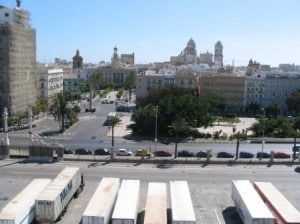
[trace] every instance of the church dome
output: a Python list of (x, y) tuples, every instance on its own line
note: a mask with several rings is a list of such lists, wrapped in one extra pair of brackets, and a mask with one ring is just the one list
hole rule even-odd
[(195, 48), (196, 46), (195, 42), (192, 38), (188, 41), (187, 46), (190, 47)]

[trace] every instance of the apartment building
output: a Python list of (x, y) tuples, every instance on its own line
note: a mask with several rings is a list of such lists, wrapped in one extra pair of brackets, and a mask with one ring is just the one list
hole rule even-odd
[(0, 5), (0, 108), (7, 107), (10, 114), (14, 114), (18, 111), (26, 111), (29, 105), (34, 105), (36, 101), (37, 97), (36, 81), (37, 77), (36, 70), (36, 30), (30, 26), (30, 13), (24, 9), (20, 8), (20, 4), (19, 4), (13, 9)]
[(45, 102), (49, 107), (51, 103), (56, 94), (63, 91), (63, 69), (59, 68), (48, 68), (44, 67), (46, 68), (39, 68), (38, 71), (39, 80), (38, 87), (38, 98), (44, 102)]

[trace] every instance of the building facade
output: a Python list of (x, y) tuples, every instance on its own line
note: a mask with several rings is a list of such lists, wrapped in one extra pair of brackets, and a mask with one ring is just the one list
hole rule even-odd
[(187, 45), (183, 51), (177, 56), (171, 56), (170, 60), (170, 64), (175, 66), (193, 64), (198, 64), (198, 63), (202, 64), (206, 64), (210, 67), (212, 67), (216, 70), (223, 69), (223, 46), (221, 42), (219, 40), (215, 45), (215, 51), (213, 56), (213, 54), (208, 52), (204, 53), (200, 53), (199, 58), (197, 55), (196, 42), (192, 39), (190, 39), (187, 44)]
[(73, 69), (75, 69), (82, 68), (83, 66), (83, 59), (80, 55), (79, 50), (77, 50), (75, 56), (73, 58)]
[(51, 103), (56, 94), (63, 91), (63, 69), (55, 69), (41, 68), (39, 69), (38, 70), (38, 75), (40, 78), (38, 92), (38, 98), (49, 106), (50, 106)]
[(129, 65), (134, 65), (135, 63), (135, 54), (133, 53), (131, 54), (121, 54), (121, 58), (120, 59), (122, 63)]
[(4, 107), (8, 108), (9, 113), (13, 114), (19, 111), (26, 111), (29, 105), (34, 105), (37, 98), (37, 91), (36, 84), (37, 80), (36, 67), (36, 30), (32, 28), (29, 22), (30, 20), (30, 16), (29, 12), (19, 7), (12, 9), (2, 6), (0, 6), (0, 111)]
[(229, 75), (219, 74), (213, 75), (201, 75), (199, 78), (199, 90), (200, 96), (205, 98), (211, 94), (216, 94), (225, 99), (224, 103), (226, 106), (225, 110), (233, 113), (237, 113), (243, 110), (244, 91), (245, 85), (245, 77), (241, 77)]
[(223, 67), (223, 46), (221, 42), (219, 40), (215, 45), (214, 63), (214, 66), (218, 69), (222, 69)]
[(268, 72), (260, 72), (255, 74), (251, 76), (247, 76), (245, 82), (245, 86), (244, 105), (245, 109), (250, 103), (255, 103), (259, 105), (264, 108), (270, 105), (277, 104), (280, 110), (280, 114), (284, 115), (288, 115), (289, 111), (288, 113), (286, 102), (287, 97), (289, 97), (293, 91), (300, 89), (300, 72), (281, 72), (272, 71)]
[(170, 86), (174, 86), (175, 82), (175, 76), (167, 72), (165, 73), (156, 72), (155, 70), (147, 70), (136, 75), (136, 100), (138, 101), (142, 98), (146, 96), (150, 90), (164, 88)]

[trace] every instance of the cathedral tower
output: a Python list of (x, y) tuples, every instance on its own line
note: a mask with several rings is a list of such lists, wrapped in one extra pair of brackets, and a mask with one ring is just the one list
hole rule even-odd
[(215, 45), (214, 63), (217, 68), (219, 69), (223, 68), (223, 47), (221, 42), (219, 40)]

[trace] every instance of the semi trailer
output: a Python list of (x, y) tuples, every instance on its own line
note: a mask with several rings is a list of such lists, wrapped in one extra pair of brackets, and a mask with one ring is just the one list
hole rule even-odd
[(89, 202), (88, 205), (85, 210), (82, 217), (82, 224), (108, 224), (110, 221), (112, 213), (118, 193), (120, 185), (120, 179), (118, 178), (114, 178), (104, 177), (101, 181), (92, 197)]
[(33, 180), (19, 193), (1, 210), (0, 215), (0, 224), (29, 224), (34, 220), (36, 215), (35, 200), (37, 197), (46, 187), (51, 181), (51, 179), (38, 178)]
[(54, 223), (57, 219), (63, 215), (67, 208), (68, 204), (72, 198), (77, 196), (83, 189), (84, 185), (83, 177), (79, 168), (77, 167), (67, 167), (59, 173), (56, 177), (38, 196), (35, 201), (36, 209), (36, 219), (37, 223)]
[(240, 217), (244, 224), (275, 224), (275, 218), (271, 212), (260, 197), (249, 180), (232, 180), (232, 191), (231, 196), (234, 203), (236, 207), (237, 212), (238, 212)]

